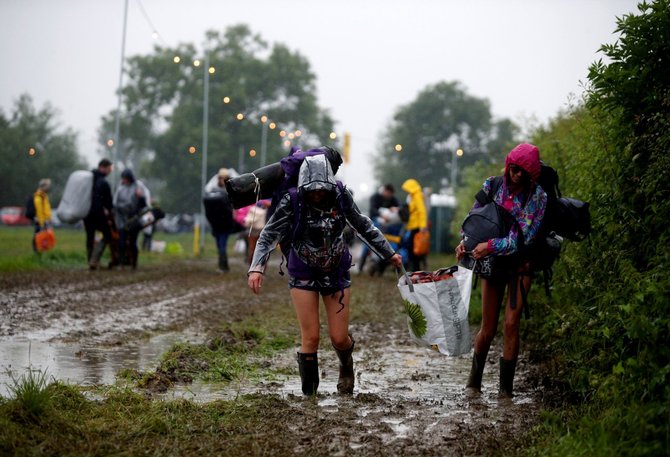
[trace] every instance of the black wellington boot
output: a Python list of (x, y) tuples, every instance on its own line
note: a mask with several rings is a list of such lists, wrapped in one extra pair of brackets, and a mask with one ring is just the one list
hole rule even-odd
[(338, 393), (343, 394), (352, 394), (354, 389), (355, 375), (353, 365), (352, 353), (354, 349), (355, 341), (353, 337), (349, 335), (352, 343), (350, 348), (345, 350), (341, 350), (334, 347), (340, 361), (340, 368), (337, 386)]
[(480, 354), (475, 352), (473, 356), (471, 371), (465, 388), (471, 389), (477, 392), (481, 392), (481, 385), (483, 374), (484, 369), (486, 362), (487, 352)]
[(298, 352), (297, 357), (302, 385), (302, 391), (304, 395), (316, 395), (319, 383), (318, 362), (318, 358), (317, 353), (302, 353)]
[(227, 254), (223, 253), (225, 254), (219, 254), (219, 258), (218, 265), (220, 271), (224, 272), (228, 272), (229, 268)]
[(509, 398), (513, 397), (513, 382), (517, 360), (506, 360), (501, 357), (500, 360), (500, 377), (499, 398)]

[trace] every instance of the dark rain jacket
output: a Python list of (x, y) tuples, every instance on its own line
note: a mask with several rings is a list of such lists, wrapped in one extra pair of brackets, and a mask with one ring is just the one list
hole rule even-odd
[(91, 207), (87, 218), (99, 218), (104, 217), (104, 208), (111, 212), (113, 207), (113, 201), (111, 188), (104, 174), (97, 169), (92, 170), (93, 176), (93, 185), (92, 192)]

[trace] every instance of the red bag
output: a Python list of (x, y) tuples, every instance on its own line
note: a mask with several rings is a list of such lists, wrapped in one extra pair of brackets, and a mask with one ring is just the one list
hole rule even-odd
[(427, 230), (423, 230), (418, 232), (414, 235), (413, 242), (413, 254), (416, 256), (420, 256), (427, 255), (430, 250), (430, 232)]
[(35, 234), (35, 245), (38, 252), (43, 252), (47, 251), (51, 249), (55, 246), (56, 241), (54, 232), (52, 228), (48, 228), (40, 231)]

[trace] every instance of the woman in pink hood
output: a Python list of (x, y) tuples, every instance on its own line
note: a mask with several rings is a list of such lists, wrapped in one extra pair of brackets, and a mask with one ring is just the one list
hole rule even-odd
[[(513, 381), (520, 344), (519, 331), (521, 314), (523, 307), (523, 293), (529, 290), (532, 281), (528, 273), (528, 263), (522, 248), (532, 243), (538, 231), (546, 208), (547, 196), (543, 189), (536, 183), (540, 175), (541, 166), (538, 148), (532, 144), (522, 143), (513, 148), (506, 157), (503, 177), (489, 177), (482, 186), (483, 193), (511, 214), (515, 222), (505, 236), (478, 243), (468, 254), (462, 240), (455, 250), (459, 261), (468, 255), (478, 261), (493, 255), (494, 263), (493, 273), (488, 277), (481, 277), (482, 303), (482, 320), (480, 329), (475, 338), (472, 368), (466, 388), (472, 392), (480, 392), (483, 371), (490, 346), (497, 330), (499, 313), (506, 287), (509, 292), (505, 307), (503, 338), (503, 353), (500, 359), (500, 384), (499, 393), (501, 397), (512, 397)], [(472, 209), (482, 207), (482, 203), (476, 202)]]

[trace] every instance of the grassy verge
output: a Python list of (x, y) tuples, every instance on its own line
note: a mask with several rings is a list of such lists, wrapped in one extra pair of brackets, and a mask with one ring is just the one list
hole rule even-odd
[[(102, 401), (88, 401), (77, 389), (58, 383), (43, 387), (44, 406), (40, 414), (33, 414), (18, 400), (0, 400), (0, 455), (33, 455), (50, 456), (73, 455), (243, 455), (290, 455), (291, 450), (285, 448), (281, 436), (290, 433), (289, 427), (291, 422), (289, 417), (278, 417), (296, 407), (277, 397), (269, 395), (241, 397), (232, 401), (219, 401), (201, 405), (186, 401), (153, 401), (128, 389), (111, 389)], [(270, 445), (250, 438), (260, 436), (278, 436)]]

